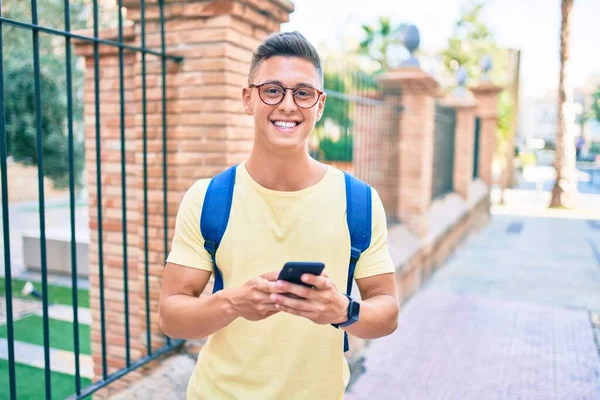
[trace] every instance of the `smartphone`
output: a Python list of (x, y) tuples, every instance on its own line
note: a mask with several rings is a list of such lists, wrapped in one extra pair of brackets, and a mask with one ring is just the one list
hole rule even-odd
[[(301, 280), (301, 276), (304, 274), (320, 275), (325, 267), (323, 263), (319, 262), (287, 262), (282, 269), (277, 280), (283, 280), (292, 283), (308, 287), (312, 287), (311, 285), (307, 284)], [(285, 293), (286, 296), (294, 298), (300, 298), (293, 294)]]

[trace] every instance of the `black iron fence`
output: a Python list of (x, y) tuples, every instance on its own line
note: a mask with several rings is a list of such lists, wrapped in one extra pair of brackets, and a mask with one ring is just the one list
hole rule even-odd
[(399, 179), (398, 170), (398, 154), (397, 149), (399, 137), (399, 117), (401, 110), (400, 89), (383, 89), (379, 87), (375, 76), (359, 72), (338, 71), (325, 68), (325, 90), (327, 97), (324, 113), (317, 125), (310, 146), (311, 155), (316, 159), (352, 173), (372, 186), (377, 190), (382, 200), (390, 223), (397, 223), (397, 204)]
[[(130, 52), (141, 54), (142, 64), (144, 182), (147, 182), (146, 141), (146, 56), (159, 57), (162, 64), (162, 107), (164, 238), (165, 258), (167, 254), (167, 163), (166, 64), (168, 60), (180, 61), (179, 57), (171, 56), (165, 53), (164, 8), (163, 0), (152, 5), (159, 8), (161, 46), (159, 50), (147, 48), (145, 41), (145, 0), (140, 0), (141, 19), (140, 23), (142, 46), (126, 44), (123, 39), (122, 0), (118, 0), (118, 40), (108, 40), (99, 38), (99, 1), (93, 0), (93, 37), (76, 33), (71, 30), (71, 6), (69, 0), (64, 0), (63, 19), (64, 29), (40, 25), (37, 0), (31, 0), (30, 20), (20, 20), (4, 16), (17, 2), (2, 3), (0, 14), (0, 166), (2, 193), (2, 212), (4, 256), (4, 276), (6, 311), (6, 326), (1, 328), (6, 330), (6, 350), (8, 365), (8, 376), (0, 381), (9, 385), (0, 389), (10, 399), (23, 398), (18, 391), (25, 383), (17, 379), (28, 379), (27, 385), (38, 384), (29, 377), (18, 377), (15, 353), (15, 325), (13, 301), (16, 296), (11, 265), (11, 226), (19, 221), (9, 221), (9, 189), (7, 171), (7, 158), (12, 154), (8, 134), (16, 116), (7, 114), (7, 110), (14, 98), (5, 96), (6, 78), (12, 72), (6, 70), (7, 61), (4, 50), (7, 43), (2, 40), (5, 27), (21, 29), (29, 33), (32, 46), (32, 74), (29, 78), (33, 83), (32, 95), (35, 115), (27, 131), (35, 134), (35, 156), (28, 162), (37, 165), (39, 194), (38, 198), (41, 269), (41, 292), (44, 380), (43, 391), (35, 392), (35, 397), (49, 399), (53, 397), (51, 358), (51, 327), (49, 321), (49, 296), (44, 179), (49, 171), (45, 170), (44, 159), (49, 156), (48, 135), (44, 109), (57, 99), (44, 97), (44, 55), (39, 42), (51, 38), (53, 45), (64, 39), (66, 111), (65, 119), (57, 122), (66, 131), (65, 140), (68, 151), (61, 155), (68, 163), (69, 214), (70, 234), (71, 290), (74, 373), (72, 392), (77, 399), (88, 396), (124, 375), (180, 345), (181, 341), (167, 340), (167, 345), (155, 351), (151, 345), (148, 279), (148, 211), (146, 206), (143, 211), (146, 243), (145, 271), (147, 348), (144, 356), (136, 360), (131, 358), (128, 284), (127, 227), (125, 133), (124, 54)], [(97, 206), (99, 301), (102, 379), (87, 386), (82, 385), (80, 358), (82, 335), (78, 318), (79, 302), (75, 202), (76, 192), (74, 108), (78, 106), (73, 99), (73, 93), (80, 89), (73, 86), (72, 40), (93, 43), (95, 98), (95, 146)], [(101, 151), (100, 90), (101, 65), (99, 61), (100, 45), (119, 49), (119, 68), (122, 217), (124, 312), (126, 359), (124, 368), (109, 374), (107, 364), (106, 315), (104, 289), (104, 282)], [(26, 132), (16, 132), (17, 138), (22, 139)], [(147, 188), (144, 184), (144, 198), (147, 202)]]
[(480, 134), (481, 126), (481, 121), (480, 117), (475, 117), (474, 140), (474, 145), (473, 149), (474, 153), (473, 162), (473, 179), (477, 178), (479, 173), (478, 169), (479, 163)]
[(436, 104), (434, 144), (433, 163), (432, 194), (432, 199), (438, 198), (448, 193), (453, 191), (454, 158), (455, 150), (455, 136), (456, 114), (455, 109)]

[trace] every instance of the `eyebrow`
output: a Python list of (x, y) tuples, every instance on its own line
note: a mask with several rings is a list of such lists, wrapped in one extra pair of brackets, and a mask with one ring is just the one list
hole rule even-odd
[[(301, 82), (294, 86), (295, 87), (306, 87), (317, 88), (311, 84), (305, 82)], [(284, 87), (286, 86), (281, 82), (277, 80), (269, 80), (264, 82), (263, 83), (263, 84), (270, 83), (278, 84)]]

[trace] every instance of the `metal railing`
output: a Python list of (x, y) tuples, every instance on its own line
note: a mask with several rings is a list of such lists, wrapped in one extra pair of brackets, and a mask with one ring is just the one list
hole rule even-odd
[(474, 133), (473, 162), (473, 179), (477, 178), (479, 173), (480, 141), (481, 121), (480, 117), (475, 117)]
[(454, 109), (450, 107), (446, 107), (436, 104), (434, 143), (432, 190), (432, 199), (436, 199), (448, 193), (453, 191), (454, 156), (455, 150), (455, 136), (456, 114)]
[(398, 121), (401, 110), (399, 89), (388, 89), (384, 92), (377, 84), (375, 77), (361, 72), (336, 71), (325, 68), (325, 89), (327, 100), (323, 116), (317, 124), (310, 146), (312, 156), (316, 159), (347, 171), (368, 183), (378, 191), (390, 223), (398, 222), (396, 212), (399, 180), (397, 147), (398, 141)]
[[(78, 399), (86, 397), (148, 362), (181, 345), (182, 341), (167, 339), (167, 345), (154, 351), (151, 346), (148, 269), (147, 153), (146, 56), (155, 56), (161, 58), (162, 90), (163, 178), (164, 232), (164, 250), (166, 259), (168, 249), (167, 234), (168, 227), (167, 210), (167, 151), (166, 64), (167, 60), (181, 61), (181, 57), (165, 54), (164, 4), (162, 0), (157, 1), (160, 15), (160, 50), (147, 48), (145, 41), (145, 0), (140, 0), (142, 41), (140, 47), (125, 44), (123, 38), (122, 0), (118, 0), (118, 41), (101, 39), (99, 33), (99, 9), (98, 0), (93, 0), (93, 36), (88, 36), (71, 31), (70, 0), (64, 0), (64, 30), (39, 25), (37, 0), (31, 0), (31, 22), (20, 21), (2, 16), (2, 11), (6, 5), (0, 10), (0, 168), (2, 191), (2, 210), (4, 254), (4, 264), (7, 326), (9, 399), (18, 399), (15, 354), (15, 342), (11, 264), (11, 249), (7, 165), (8, 149), (7, 144), (6, 105), (11, 99), (5, 98), (3, 26), (11, 26), (31, 32), (33, 48), (35, 119), (39, 198), (38, 202), (39, 212), (44, 363), (45, 394), (39, 393), (38, 398), (50, 399), (52, 392), (49, 313), (44, 177), (44, 132), (42, 122), (42, 111), (45, 103), (54, 99), (42, 99), (41, 83), (40, 34), (64, 39), (66, 72), (67, 118), (64, 125), (68, 132), (68, 154), (64, 154), (69, 160), (69, 206), (72, 302), (73, 310), (73, 344), (75, 364), (74, 397)], [(73, 91), (72, 44), (73, 39), (93, 44), (94, 75), (96, 183), (97, 187), (98, 261), (100, 313), (102, 380), (82, 388), (81, 377), (78, 309), (77, 252), (75, 226), (75, 199)], [(122, 216), (125, 347), (125, 368), (108, 374), (105, 316), (102, 204), (100, 93), (99, 87), (101, 72), (99, 45), (119, 48), (119, 74)], [(147, 354), (138, 360), (131, 360), (130, 346), (127, 251), (127, 232), (125, 131), (124, 52), (141, 53), (142, 66), (144, 180), (144, 210), (146, 321)]]

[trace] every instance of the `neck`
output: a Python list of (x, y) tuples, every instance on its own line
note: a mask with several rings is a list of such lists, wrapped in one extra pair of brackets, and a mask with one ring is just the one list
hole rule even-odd
[(318, 183), (323, 177), (326, 171), (327, 167), (310, 157), (306, 149), (300, 148), (283, 154), (280, 152), (269, 151), (262, 148), (255, 145), (250, 156), (245, 164), (246, 169), (252, 178), (260, 185), (270, 190), (285, 191), (295, 191), (302, 190)]

